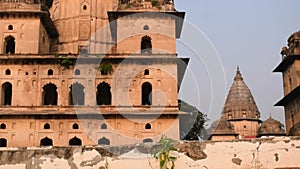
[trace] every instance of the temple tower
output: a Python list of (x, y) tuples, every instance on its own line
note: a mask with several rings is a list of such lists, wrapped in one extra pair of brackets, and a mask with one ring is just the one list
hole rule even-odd
[(257, 107), (254, 99), (248, 87), (245, 83), (240, 72), (239, 68), (238, 68), (232, 85), (229, 91), (222, 113), (222, 118), (230, 122), (234, 127), (235, 133), (239, 134), (243, 138), (247, 138), (256, 137), (259, 126), (260, 120), (260, 113)]

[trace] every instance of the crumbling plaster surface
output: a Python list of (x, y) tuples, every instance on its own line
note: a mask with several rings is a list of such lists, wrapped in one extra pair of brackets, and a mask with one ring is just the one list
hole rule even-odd
[[(175, 146), (179, 149), (177, 161), (175, 163), (175, 168), (186, 169), (246, 169), (293, 168), (300, 168), (300, 137), (276, 137), (274, 138), (255, 139), (245, 140), (238, 140), (222, 142), (214, 142), (210, 141), (200, 142), (183, 142)], [(159, 169), (158, 161), (152, 157), (151, 153), (159, 147), (149, 144), (144, 145), (134, 145), (118, 147), (65, 147), (31, 148), (6, 148), (0, 149), (0, 169), (12, 168), (17, 169), (104, 169), (107, 164), (109, 169)]]

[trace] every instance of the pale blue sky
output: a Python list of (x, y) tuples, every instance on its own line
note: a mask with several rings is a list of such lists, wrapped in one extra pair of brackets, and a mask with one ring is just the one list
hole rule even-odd
[[(177, 10), (186, 12), (184, 31), (189, 32), (189, 25), (193, 25), (199, 29), (199, 31), (207, 37), (215, 48), (220, 58), (220, 62), (223, 66), (226, 80), (223, 86), (220, 82), (220, 89), (216, 89), (216, 87), (211, 87), (214, 82), (210, 82), (211, 78), (218, 77), (213, 70), (222, 69), (218, 66), (208, 70), (208, 67), (213, 67), (201, 61), (201, 55), (194, 54), (191, 50), (178, 43), (178, 53), (183, 56), (187, 56), (191, 57), (189, 67), (195, 78), (187, 76), (183, 85), (182, 97), (190, 103), (196, 106), (202, 111), (209, 114), (209, 118), (213, 121), (219, 117), (227, 94), (234, 77), (237, 65), (239, 65), (242, 74), (246, 83), (250, 89), (254, 97), (261, 114), (261, 119), (264, 120), (272, 113), (272, 117), (284, 122), (283, 109), (272, 106), (282, 98), (283, 94), (281, 74), (272, 72), (275, 67), (281, 62), (280, 49), (286, 44), (287, 38), (293, 33), (300, 30), (300, 0), (253, 0), (249, 1), (233, 0), (219, 1), (197, 0), (175, 0), (175, 6)], [(214, 91), (218, 91), (219, 102), (211, 102)], [(190, 38), (192, 44), (198, 44), (197, 40)], [(194, 86), (190, 84), (191, 79), (197, 81)], [(197, 89), (200, 94), (200, 102), (198, 97), (195, 93)], [(218, 86), (219, 84), (215, 84), (212, 86)]]

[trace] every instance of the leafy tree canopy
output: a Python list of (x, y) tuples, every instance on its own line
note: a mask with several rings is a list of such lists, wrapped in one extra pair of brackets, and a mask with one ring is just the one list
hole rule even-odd
[(201, 112), (196, 108), (181, 100), (178, 100), (179, 106), (179, 110), (188, 114), (184, 115), (180, 115), (180, 138), (184, 140), (195, 140), (204, 139), (206, 138), (206, 134), (204, 126), (205, 126), (206, 121), (208, 121), (208, 119), (206, 115)]

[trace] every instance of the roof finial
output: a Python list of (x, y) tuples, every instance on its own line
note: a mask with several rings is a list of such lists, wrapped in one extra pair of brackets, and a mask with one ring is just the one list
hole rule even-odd
[(237, 79), (242, 80), (243, 80), (242, 76), (240, 72), (239, 66), (237, 66), (236, 76), (235, 76), (234, 80), (239, 80)]

